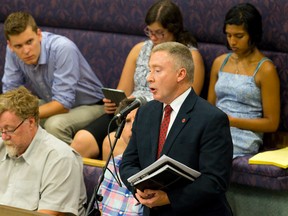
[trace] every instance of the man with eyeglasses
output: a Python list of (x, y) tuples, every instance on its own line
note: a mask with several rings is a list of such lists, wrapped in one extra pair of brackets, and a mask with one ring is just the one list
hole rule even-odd
[(8, 91), (0, 96), (0, 171), (1, 175), (0, 182), (0, 204), (36, 211), (51, 215), (85, 215), (85, 210), (83, 205), (86, 201), (86, 193), (83, 178), (83, 166), (81, 157), (72, 148), (62, 141), (45, 131), (39, 124), (39, 119), (38, 98), (34, 96), (25, 88), (22, 86), (16, 89)]

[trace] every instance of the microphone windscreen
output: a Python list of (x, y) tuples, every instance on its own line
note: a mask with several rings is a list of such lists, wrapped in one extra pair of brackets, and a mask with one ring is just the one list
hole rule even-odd
[(137, 97), (136, 100), (138, 100), (140, 104), (140, 106), (142, 106), (146, 104), (147, 103), (147, 99), (143, 96), (139, 96), (141, 97)]

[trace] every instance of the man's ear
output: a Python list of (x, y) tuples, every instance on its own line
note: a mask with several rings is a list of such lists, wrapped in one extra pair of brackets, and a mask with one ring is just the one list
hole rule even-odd
[(30, 117), (27, 119), (31, 128), (36, 124), (37, 124), (37, 123), (34, 117)]
[(39, 41), (42, 41), (42, 32), (40, 28), (38, 28), (37, 31), (37, 33), (36, 33), (39, 39)]
[(186, 78), (187, 74), (187, 72), (185, 68), (180, 68), (177, 73), (177, 81), (180, 82)]
[(9, 40), (7, 40), (7, 44), (10, 50), (13, 52), (13, 48)]

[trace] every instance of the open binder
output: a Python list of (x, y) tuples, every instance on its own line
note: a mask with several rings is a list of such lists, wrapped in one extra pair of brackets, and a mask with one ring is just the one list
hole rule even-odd
[(167, 190), (173, 187), (178, 184), (184, 184), (192, 182), (201, 175), (201, 173), (165, 155), (164, 155), (152, 164), (134, 175), (128, 178), (127, 181), (134, 187), (142, 191), (145, 189), (163, 190)]

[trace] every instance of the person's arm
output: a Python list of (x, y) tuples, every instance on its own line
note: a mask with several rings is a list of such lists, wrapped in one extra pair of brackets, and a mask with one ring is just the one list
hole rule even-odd
[(210, 77), (209, 83), (208, 96), (207, 100), (213, 105), (217, 104), (216, 103), (216, 99), (215, 86), (218, 79), (218, 73), (220, 69), (220, 67), (225, 57), (223, 54), (222, 56), (220, 56), (215, 59), (211, 68)]
[(47, 118), (54, 115), (59, 114), (65, 113), (69, 112), (69, 109), (65, 108), (62, 104), (57, 101), (52, 101), (50, 102), (49, 102), (39, 106), (39, 115), (40, 119), (45, 118)]
[[(201, 118), (206, 118), (209, 120), (198, 120), (199, 124), (197, 126), (200, 130), (194, 133), (201, 133), (201, 137), (199, 140), (195, 140), (193, 142), (199, 144), (197, 153), (190, 153), (196, 157), (199, 164), (198, 170), (201, 174), (193, 183), (186, 185), (181, 185), (174, 190), (166, 191), (172, 207), (175, 212), (185, 209), (191, 212), (195, 209), (199, 209), (200, 206), (209, 206), (222, 196), (227, 190), (229, 186), (229, 182), (232, 165), (233, 146), (230, 131), (228, 117), (223, 112), (219, 113), (219, 111), (216, 112), (210, 108), (206, 115), (201, 115)], [(188, 135), (192, 141), (196, 134), (193, 135)], [(191, 127), (191, 129), (195, 128), (195, 132), (198, 130), (194, 127)]]
[(38, 210), (38, 212), (49, 215), (60, 216), (64, 216), (67, 214), (59, 212), (55, 211), (47, 210)]
[(39, 201), (38, 212), (49, 212), (53, 215), (59, 215), (72, 214), (77, 215), (79, 208), (79, 201), (81, 197), (83, 202), (85, 201), (83, 195), (83, 189), (84, 185), (83, 180), (81, 175), (83, 167), (81, 157), (72, 152), (75, 156), (68, 155), (68, 153), (64, 153), (59, 156), (59, 152), (51, 151), (46, 159), (46, 165), (43, 171), (43, 177), (41, 183), (41, 197)]
[(205, 70), (203, 60), (201, 55), (199, 51), (197, 50), (192, 50), (191, 53), (193, 58), (194, 66), (194, 75), (193, 88), (197, 95), (200, 95), (201, 91), (203, 87), (205, 76)]
[(19, 66), (17, 62), (15, 54), (10, 50), (8, 46), (7, 45), (6, 52), (5, 61), (3, 78), (2, 79), (2, 92), (5, 92), (9, 90), (14, 89), (20, 86), (25, 84), (25, 81), (23, 72), (21, 71)]
[[(127, 57), (123, 68), (119, 83), (117, 87), (117, 89), (123, 90), (125, 92), (126, 96), (131, 97), (131, 95), (134, 89), (134, 75), (136, 67), (136, 62), (139, 55), (141, 49), (144, 43), (145, 42), (140, 42), (133, 47)], [(117, 108), (115, 103), (111, 103), (111, 100), (110, 100), (106, 98), (103, 99), (104, 105), (104, 109), (107, 114), (113, 114), (116, 110)]]
[[(48, 82), (51, 82), (51, 95), (52, 97), (51, 101), (56, 101), (59, 103), (57, 106), (52, 102), (52, 112), (55, 114), (63, 112), (63, 108), (71, 109), (74, 106), (76, 98), (76, 89), (78, 85), (79, 81), (81, 77), (81, 73), (85, 73), (85, 71), (82, 71), (84, 66), (81, 65), (86, 64), (80, 61), (86, 61), (80, 56), (81, 54), (76, 45), (71, 41), (61, 37), (51, 43), (50, 52), (50, 56), (48, 65), (53, 65), (48, 68), (47, 74), (48, 73), (50, 77)], [(87, 83), (87, 89), (89, 89), (89, 83)], [(59, 106), (62, 103), (63, 107)], [(51, 105), (46, 105), (51, 107)], [(47, 110), (44, 112), (48, 112)]]
[(248, 119), (240, 118), (236, 118), (229, 116), (230, 125), (238, 128), (255, 131), (262, 132), (272, 132), (277, 130), (279, 124), (280, 118), (280, 83), (279, 78), (277, 72), (273, 63), (269, 61), (265, 61), (262, 65), (255, 77), (256, 84), (260, 87), (261, 91), (262, 102), (263, 110), (263, 118)]
[(132, 94), (132, 93), (134, 89), (134, 75), (136, 67), (136, 62), (144, 42), (139, 42), (141, 43), (136, 44), (131, 50), (126, 59), (122, 72), (119, 83), (117, 87), (117, 89), (125, 90), (124, 91), (128, 97), (129, 96)]

